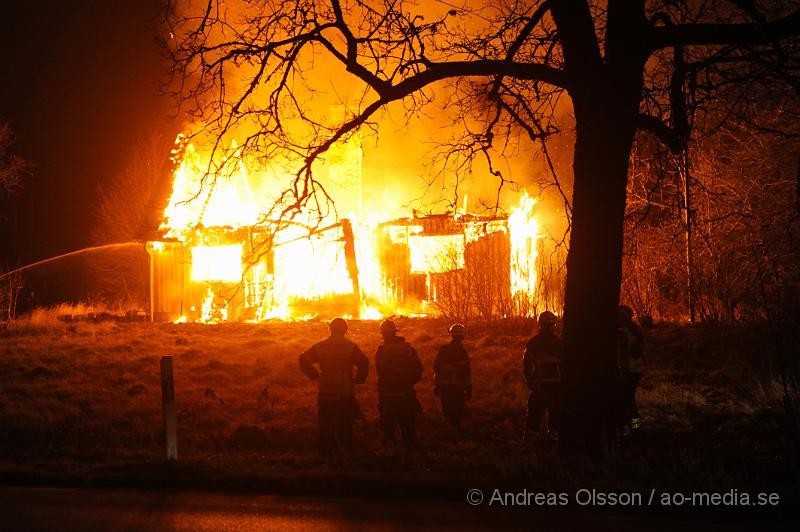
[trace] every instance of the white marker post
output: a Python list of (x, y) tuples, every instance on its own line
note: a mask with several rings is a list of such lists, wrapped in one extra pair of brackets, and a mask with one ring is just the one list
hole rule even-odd
[(176, 411), (174, 395), (173, 360), (172, 356), (163, 356), (160, 362), (162, 391), (163, 413), (165, 441), (165, 457), (166, 461), (177, 461)]

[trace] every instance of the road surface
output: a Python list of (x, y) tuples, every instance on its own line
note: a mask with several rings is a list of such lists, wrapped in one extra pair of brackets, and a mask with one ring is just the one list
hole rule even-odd
[(502, 509), (456, 503), (346, 499), (327, 499), (199, 492), (146, 491), (25, 487), (0, 487), (0, 530), (51, 531), (67, 530), (84, 531), (105, 530), (120, 531), (217, 531), (274, 530), (286, 531), (367, 530), (371, 531), (430, 529), (443, 530), (484, 530), (488, 529), (563, 530), (672, 530), (679, 529), (683, 532), (724, 528), (728, 530), (765, 529), (754, 524), (697, 521), (653, 515), (598, 512), (587, 510), (524, 508)]

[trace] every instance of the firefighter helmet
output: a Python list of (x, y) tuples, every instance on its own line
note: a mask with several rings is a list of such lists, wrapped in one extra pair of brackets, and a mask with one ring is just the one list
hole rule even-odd
[(633, 317), (634, 313), (631, 307), (624, 305), (620, 305), (618, 311), (619, 317), (625, 321), (631, 321)]
[(329, 326), (330, 331), (332, 334), (343, 335), (347, 334), (348, 326), (347, 322), (343, 318), (337, 317), (330, 321)]
[(386, 336), (391, 336), (395, 335), (398, 329), (394, 321), (388, 319), (383, 321), (380, 325), (380, 334)]
[(553, 312), (549, 311), (545, 311), (540, 313), (538, 317), (538, 325), (555, 325), (557, 322), (557, 317)]
[(457, 336), (464, 337), (466, 334), (466, 330), (464, 325), (456, 323), (452, 325), (449, 329), (450, 336)]

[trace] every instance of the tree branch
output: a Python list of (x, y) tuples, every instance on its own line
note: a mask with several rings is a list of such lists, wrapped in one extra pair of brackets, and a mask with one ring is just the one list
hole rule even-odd
[(782, 18), (766, 23), (715, 24), (707, 23), (670, 25), (655, 27), (651, 29), (648, 49), (651, 53), (664, 48), (691, 45), (761, 44), (767, 44), (786, 37), (800, 35), (800, 9)]
[(656, 117), (643, 113), (639, 113), (637, 120), (637, 128), (652, 133), (674, 153), (678, 153), (683, 149), (684, 143), (680, 135), (661, 120)]

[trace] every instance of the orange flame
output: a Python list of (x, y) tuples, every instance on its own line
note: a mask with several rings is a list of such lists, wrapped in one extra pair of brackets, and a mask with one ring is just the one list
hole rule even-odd
[(508, 219), (508, 223), (511, 245), (511, 276), (510, 280), (512, 296), (518, 299), (522, 298), (528, 303), (527, 308), (531, 307), (530, 303), (536, 292), (536, 273), (537, 243), (539, 227), (534, 217), (534, 208), (536, 204), (536, 198), (531, 197), (525, 192), (518, 206), (513, 208)]
[[(173, 190), (160, 227), (166, 239), (178, 240), (189, 251), (190, 265), (189, 283), (197, 289), (184, 288), (184, 297), (196, 297), (194, 304), (185, 304), (194, 314), (181, 316), (180, 320), (213, 323), (233, 318), (257, 321), (272, 319), (309, 319), (316, 314), (298, 303), (353, 296), (355, 309), (342, 315), (356, 315), (363, 319), (376, 319), (402, 311), (398, 293), (409, 291), (399, 285), (410, 277), (423, 276), (430, 291), (430, 276), (464, 269), (467, 246), (494, 232), (507, 233), (510, 245), (509, 276), (512, 296), (530, 302), (535, 297), (537, 224), (532, 213), (537, 200), (525, 194), (507, 218), (481, 218), (467, 213), (467, 196), (443, 229), (426, 232), (424, 218), (400, 219), (396, 216), (374, 214), (379, 212), (361, 204), (360, 170), (354, 166), (361, 155), (359, 144), (340, 147), (336, 160), (344, 161), (353, 168), (329, 172), (341, 179), (338, 194), (354, 194), (340, 204), (354, 206), (349, 215), (352, 238), (348, 259), (348, 235), (344, 225), (332, 215), (315, 225), (325, 230), (313, 230), (302, 224), (290, 225), (273, 235), (262, 217), (275, 197), (268, 189), (283, 190), (290, 178), (279, 179), (268, 169), (251, 176), (234, 142), (223, 158), (224, 164), (212, 164), (188, 144), (174, 173)], [(387, 254), (394, 256), (405, 273), (394, 275), (387, 271)], [(164, 242), (152, 242), (148, 248), (152, 255), (168, 253)], [(426, 315), (429, 311), (424, 300), (406, 312), (411, 315)], [(368, 221), (359, 220), (357, 211), (373, 213)], [(263, 251), (267, 237), (272, 244)]]

